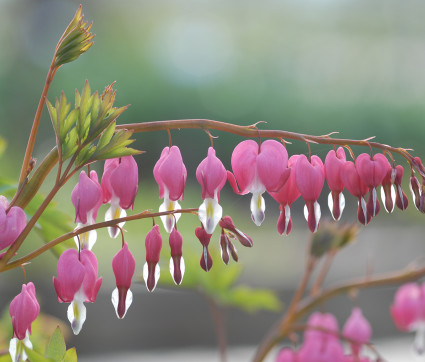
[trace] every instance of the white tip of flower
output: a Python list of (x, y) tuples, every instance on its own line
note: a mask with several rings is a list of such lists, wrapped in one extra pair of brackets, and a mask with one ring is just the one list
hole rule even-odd
[(148, 291), (153, 292), (156, 287), (158, 281), (160, 277), (160, 268), (158, 264), (155, 265), (154, 279), (154, 283), (151, 289), (149, 286), (148, 280), (149, 278), (149, 270), (147, 261), (144, 265), (143, 272), (143, 277)]
[(206, 198), (200, 206), (198, 210), (198, 215), (199, 219), (203, 225), (205, 230), (208, 234), (212, 234), (216, 227), (222, 216), (222, 208), (216, 199)]
[(291, 219), (291, 212), (290, 207), (287, 203), (285, 206), (285, 227), (284, 232), (287, 236), (288, 234), (288, 226)]
[(84, 323), (86, 319), (86, 308), (83, 302), (83, 300), (75, 299), (70, 303), (70, 304), (68, 308), (67, 315), (68, 319), (71, 324), (71, 327), (75, 335), (78, 335), (81, 330)]
[[(114, 220), (119, 218), (126, 217), (127, 215), (126, 211), (119, 206), (120, 205), (111, 204), (111, 205), (105, 214), (105, 221), (107, 221)], [(108, 227), (108, 232), (111, 238), (115, 238), (119, 235), (120, 229), (117, 227)], [(117, 225), (122, 228), (126, 222), (122, 222)]]
[(337, 218), (334, 217), (333, 210), (334, 203), (333, 201), (332, 192), (330, 192), (328, 196), (328, 206), (331, 213), (332, 217), (335, 221), (339, 221), (342, 215), (343, 211), (345, 207), (345, 198), (343, 193), (341, 191), (339, 194), (339, 211), (340, 209), (339, 217)]
[[(314, 217), (315, 217), (314, 221), (315, 223), (314, 230), (311, 229), (312, 232), (316, 232), (318, 228), (320, 219), (321, 217), (321, 210), (320, 205), (316, 200), (314, 203)], [(309, 214), (308, 209), (306, 204), (304, 207), (304, 216), (307, 222), (308, 222), (309, 218)]]
[[(381, 199), (385, 209), (387, 213), (392, 213), (394, 209), (395, 204), (394, 201), (396, 198), (396, 192), (393, 185), (390, 186), (391, 190), (391, 198), (393, 202), (392, 205), (393, 205), (391, 210), (388, 210), (387, 208), (386, 201), (386, 197), (385, 192), (383, 187), (381, 187)], [(402, 196), (401, 199), (403, 200)]]
[[(179, 219), (181, 215), (180, 213), (176, 213), (176, 214), (160, 216), (162, 222), (166, 231), (170, 234), (175, 225)], [(180, 210), (182, 208), (181, 207), (177, 201), (172, 201), (167, 198), (164, 198), (164, 202), (160, 205), (159, 212), (163, 212), (176, 210)]]
[[(80, 248), (79, 243), (80, 240), (82, 250), (85, 249), (91, 250), (97, 240), (97, 234), (96, 230), (92, 230), (87, 232), (79, 234), (80, 235), (74, 237), (74, 240), (78, 249)], [(91, 225), (91, 223), (84, 224), (78, 223), (76, 228), (74, 230), (80, 229), (87, 226)]]
[(260, 226), (264, 220), (265, 216), (265, 202), (263, 196), (262, 198), (262, 193), (253, 192), (251, 202), (250, 204), (251, 214), (252, 219), (257, 226)]
[(119, 299), (119, 295), (118, 288), (115, 288), (112, 293), (112, 295), (111, 300), (115, 310), (116, 314), (119, 319), (123, 319), (132, 303), (133, 299), (133, 294), (129, 288), (127, 291), (125, 303), (125, 311), (122, 317), (119, 316), (118, 311)]
[(416, 333), (413, 346), (416, 353), (422, 356), (425, 352), (425, 325), (423, 322), (418, 324), (416, 331)]
[(171, 275), (176, 285), (180, 285), (183, 279), (185, 271), (185, 265), (184, 258), (182, 257), (180, 257), (180, 271), (181, 277), (180, 282), (176, 281), (174, 272), (175, 270), (173, 258), (170, 258), (169, 268), (170, 272)]
[(26, 337), (22, 340), (20, 340), (16, 338), (12, 338), (10, 341), (9, 347), (9, 351), (12, 361), (13, 362), (27, 361), (27, 357), (28, 358), (24, 347), (26, 347), (30, 349), (33, 349), (32, 343), (29, 339), (29, 334), (27, 330), (26, 335)]

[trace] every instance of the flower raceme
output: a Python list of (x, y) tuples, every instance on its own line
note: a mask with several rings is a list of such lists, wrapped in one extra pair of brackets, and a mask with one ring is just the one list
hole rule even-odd
[(23, 361), (27, 359), (24, 347), (32, 349), (32, 344), (29, 338), (29, 334), (31, 334), (31, 324), (37, 317), (40, 311), (40, 307), (36, 297), (35, 285), (31, 282), (30, 283), (22, 285), (21, 293), (16, 296), (12, 301), (9, 308), (9, 313), (12, 319), (13, 333), (13, 337), (10, 342), (9, 351), (13, 362)]
[(290, 171), (287, 167), (288, 159), (288, 155), (285, 147), (280, 143), (274, 140), (267, 140), (259, 144), (252, 140), (245, 140), (238, 144), (232, 153), (231, 162), (233, 173), (228, 172), (228, 179), (235, 193), (242, 195), (251, 192), (252, 196), (250, 207), (252, 215), (252, 219), (257, 226), (260, 226), (264, 220), (265, 204), (262, 194), (266, 191), (271, 192), (278, 192), (288, 179)]
[[(85, 171), (81, 171), (77, 185), (74, 188), (71, 194), (71, 199), (76, 211), (75, 221), (77, 224), (76, 230), (86, 226), (94, 224), (96, 221), (98, 210), (102, 204), (103, 196), (102, 189), (98, 181), (98, 177), (96, 171), (90, 171), (90, 178)], [(97, 234), (96, 229), (82, 234), (74, 239), (79, 249), (81, 241), (81, 248), (91, 250), (97, 239)]]
[[(133, 207), (138, 188), (138, 167), (135, 159), (131, 156), (127, 156), (125, 157), (117, 158), (106, 160), (104, 166), (104, 171), (101, 182), (103, 193), (103, 203), (109, 203), (110, 207), (105, 214), (105, 221), (111, 220), (124, 217), (127, 215), (125, 210)], [(119, 228), (115, 227), (109, 227), (108, 232), (112, 238), (116, 238), (119, 233)], [(122, 227), (125, 223), (120, 223), (118, 226)]]
[(2, 250), (14, 243), (15, 241), (26, 225), (26, 216), (24, 211), (20, 207), (14, 206), (9, 209), (9, 203), (6, 197), (0, 195), (0, 250)]
[(126, 243), (123, 246), (114, 257), (112, 261), (112, 266), (116, 281), (116, 287), (112, 293), (112, 303), (116, 311), (117, 317), (120, 319), (124, 318), (127, 311), (131, 304), (133, 299), (133, 295), (130, 289), (132, 278), (134, 274), (136, 265), (135, 260)]
[[(186, 183), (187, 173), (179, 148), (177, 146), (165, 147), (162, 152), (160, 158), (155, 165), (153, 171), (154, 177), (159, 187), (159, 197), (164, 199), (164, 200), (159, 209), (160, 212), (176, 210), (182, 209), (181, 208), (177, 200), (183, 200), (185, 183)], [(167, 232), (170, 234), (174, 226), (180, 217), (178, 213), (174, 215), (161, 216), (161, 219)]]
[(57, 273), (58, 277), (53, 277), (53, 282), (59, 302), (71, 303), (68, 308), (67, 315), (75, 335), (79, 333), (86, 318), (86, 309), (83, 302), (96, 302), (97, 294), (102, 283), (102, 278), (97, 279), (98, 273), (98, 266), (96, 257), (91, 251), (86, 249), (81, 251), (81, 253), (74, 249), (69, 249), (62, 253), (59, 259), (57, 267)]
[(222, 162), (216, 157), (216, 153), (213, 147), (209, 147), (207, 156), (199, 165), (196, 171), (196, 177), (202, 188), (202, 197), (204, 201), (199, 208), (198, 212), (199, 218), (203, 225), (207, 233), (212, 234), (222, 216), (222, 207), (218, 204), (220, 197), (220, 192), (226, 182), (227, 178), (226, 170)]

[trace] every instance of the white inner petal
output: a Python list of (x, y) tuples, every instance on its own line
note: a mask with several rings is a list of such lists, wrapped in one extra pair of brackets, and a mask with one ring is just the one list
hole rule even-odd
[[(160, 269), (159, 264), (156, 264), (155, 268), (154, 277), (154, 285), (151, 291), (152, 293), (156, 287), (158, 281), (160, 277)], [(148, 264), (149, 263), (145, 262), (143, 270), (143, 277), (146, 285), (147, 287), (149, 273)]]
[(80, 291), (74, 295), (74, 299), (69, 305), (67, 313), (68, 319), (71, 323), (71, 327), (75, 335), (78, 335), (81, 330), (84, 323), (86, 319), (86, 308), (83, 302), (85, 298)]
[(198, 215), (199, 219), (203, 225), (205, 230), (208, 234), (212, 234), (216, 227), (222, 216), (222, 207), (218, 203), (217, 199), (206, 198), (200, 206), (198, 210)]
[[(181, 215), (180, 213), (174, 213), (176, 214), (166, 215), (160, 216), (161, 220), (163, 223), (165, 230), (170, 234), (173, 229), (175, 224), (179, 219)], [(180, 210), (182, 208), (181, 207), (177, 201), (172, 201), (165, 197), (164, 202), (160, 205), (159, 212), (163, 212), (176, 210)]]
[[(79, 237), (81, 244), (81, 250), (86, 249), (91, 250), (97, 240), (97, 234), (96, 230), (92, 230), (87, 232), (86, 232), (74, 237), (74, 240), (76, 244), (77, 248), (79, 248), (79, 244), (78, 237)], [(87, 226), (92, 225), (92, 223), (83, 224), (79, 223), (78, 223), (76, 228), (74, 230), (80, 229)]]
[[(109, 221), (128, 216), (125, 210), (121, 208), (117, 202), (112, 202), (105, 215), (105, 221)], [(108, 232), (111, 238), (116, 238), (119, 234), (120, 230), (116, 227), (108, 227)], [(122, 228), (126, 222), (122, 222), (117, 225)]]
[(391, 210), (388, 210), (386, 204), (386, 198), (385, 191), (383, 187), (381, 187), (381, 199), (383, 204), (386, 211), (386, 212), (391, 213), (393, 212), (395, 204), (395, 199), (396, 195), (395, 190), (393, 185), (390, 186), (391, 192), (391, 198), (393, 202), (392, 205), (393, 205)]
[[(319, 223), (321, 216), (321, 210), (320, 205), (316, 200), (314, 203), (314, 208), (315, 224), (315, 228), (313, 232), (316, 232), (318, 228)], [(306, 204), (304, 207), (304, 216), (307, 222), (308, 222), (308, 220), (309, 214), (308, 209)]]
[(33, 349), (32, 343), (29, 339), (29, 333), (27, 329), (25, 338), (22, 340), (20, 340), (16, 338), (12, 338), (10, 341), (9, 347), (9, 351), (12, 361), (13, 362), (15, 362), (26, 361), (28, 357), (25, 351), (24, 346), (30, 349)]
[(262, 196), (262, 191), (261, 193), (257, 192), (253, 192), (250, 205), (252, 219), (257, 226), (260, 226), (264, 220), (265, 216), (265, 202), (263, 197)]
[[(404, 202), (403, 192), (401, 186), (399, 185), (397, 185), (397, 189), (399, 197), (401, 201), (403, 208), (404, 211), (406, 208), (406, 206)], [(395, 195), (395, 191), (394, 189), (394, 193)]]
[(174, 280), (174, 265), (173, 258), (170, 258), (169, 269), (170, 269), (170, 273), (176, 285), (178, 285), (182, 282), (185, 271), (185, 265), (184, 258), (182, 257), (180, 257), (180, 264), (181, 280), (179, 284)]
[(287, 232), (289, 223), (291, 216), (290, 206), (288, 204), (286, 205), (285, 206), (285, 227), (284, 231), (286, 235), (287, 234), (289, 233)]

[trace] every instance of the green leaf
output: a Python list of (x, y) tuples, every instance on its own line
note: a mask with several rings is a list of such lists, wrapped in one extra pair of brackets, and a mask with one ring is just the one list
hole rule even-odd
[(52, 359), (55, 361), (62, 361), (65, 355), (66, 351), (66, 346), (64, 338), (60, 329), (59, 326), (58, 326), (52, 336), (47, 346), (45, 354), (45, 357)]
[(79, 113), (78, 109), (73, 109), (67, 116), (64, 120), (62, 125), (60, 134), (62, 143), (64, 139), (65, 139), (69, 132), (72, 127), (76, 125), (76, 122), (78, 117), (78, 113)]
[(108, 145), (112, 138), (115, 130), (115, 126), (116, 126), (115, 122), (112, 122), (101, 135), (99, 141), (97, 145), (97, 149), (100, 154), (101, 152), (101, 150), (105, 148)]
[(52, 362), (52, 360), (45, 357), (31, 349), (24, 347), (25, 349), (25, 351), (28, 356), (30, 361), (33, 362)]
[(55, 133), (56, 134), (58, 133), (57, 126), (57, 112), (56, 108), (52, 105), (48, 99), (46, 99), (46, 102), (49, 113)]
[(77, 129), (74, 127), (68, 132), (62, 145), (62, 157), (63, 161), (64, 161), (70, 157), (75, 153), (78, 148), (77, 139), (78, 141), (78, 136)]
[(231, 305), (242, 309), (246, 311), (251, 313), (256, 311), (261, 310), (277, 311), (281, 309), (281, 304), (279, 300), (273, 292), (269, 290), (263, 289), (254, 289), (244, 286), (238, 286), (230, 291), (223, 298), (222, 302), (228, 305)]
[(65, 355), (62, 361), (63, 362), (77, 362), (77, 355), (75, 347), (67, 350)]

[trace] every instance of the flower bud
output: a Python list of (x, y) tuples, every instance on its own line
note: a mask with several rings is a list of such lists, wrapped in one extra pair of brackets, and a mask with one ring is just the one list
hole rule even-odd
[(201, 267), (207, 272), (212, 268), (213, 262), (212, 258), (209, 252), (208, 248), (210, 241), (212, 235), (207, 233), (204, 228), (198, 226), (195, 230), (195, 234), (201, 243), (203, 247), (203, 250), (200, 262)]
[(360, 308), (354, 308), (350, 316), (347, 320), (343, 328), (342, 332), (344, 337), (351, 339), (350, 344), (352, 352), (356, 357), (361, 349), (362, 345), (369, 343), (370, 339), (372, 335), (372, 329), (370, 324), (366, 318), (364, 317)]
[(182, 247), (183, 241), (182, 236), (178, 230), (175, 227), (170, 234), (169, 239), (169, 243), (171, 251), (170, 266), (170, 272), (176, 285), (180, 285), (182, 281), (184, 275), (185, 269), (185, 264), (184, 260), (182, 256)]
[(159, 225), (154, 225), (151, 230), (147, 235), (145, 240), (146, 254), (146, 262), (143, 269), (143, 277), (145, 281), (148, 291), (153, 292), (156, 286), (160, 276), (160, 268), (158, 264), (159, 263), (161, 248), (162, 250), (162, 238), (159, 229)]
[(242, 245), (248, 247), (252, 247), (253, 245), (253, 241), (251, 237), (244, 233), (240, 230), (236, 228), (231, 217), (229, 216), (225, 216), (220, 220), (219, 225), (224, 229), (229, 231), (234, 234)]
[(421, 198), (421, 190), (420, 185), (416, 177), (412, 175), (410, 178), (410, 188), (415, 206), (419, 211), (421, 206), (421, 204), (420, 206)]

